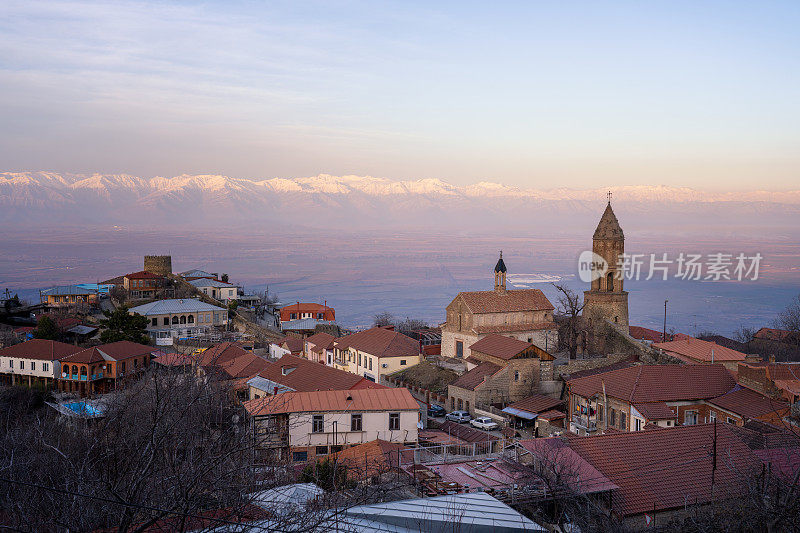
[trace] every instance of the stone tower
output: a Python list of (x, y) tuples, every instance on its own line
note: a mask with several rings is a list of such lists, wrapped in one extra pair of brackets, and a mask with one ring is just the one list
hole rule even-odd
[(494, 272), (494, 276), (495, 282), (494, 287), (495, 291), (502, 292), (506, 291), (506, 281), (507, 269), (502, 257), (502, 252), (501, 250), (499, 259), (495, 267)]
[(144, 256), (144, 270), (156, 274), (163, 276), (168, 276), (172, 274), (171, 256), (168, 255), (164, 256)]
[(608, 266), (607, 273), (591, 282), (590, 290), (584, 292), (584, 302), (583, 317), (587, 319), (589, 328), (596, 330), (606, 320), (616, 324), (628, 332), (629, 323), (628, 312), (628, 294), (623, 287), (623, 276), (618, 273), (618, 260), (624, 252), (624, 235), (611, 206), (611, 201), (609, 192), (609, 202), (593, 235), (593, 252), (603, 258)]

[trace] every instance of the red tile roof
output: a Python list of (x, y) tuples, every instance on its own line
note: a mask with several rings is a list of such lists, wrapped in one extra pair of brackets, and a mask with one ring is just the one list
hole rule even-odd
[(783, 363), (761, 362), (748, 362), (739, 364), (742, 365), (754, 368), (765, 368), (769, 378), (773, 380), (800, 380), (800, 363)]
[(194, 364), (194, 359), (190, 356), (178, 353), (165, 353), (152, 360), (153, 362), (165, 366), (188, 366)]
[(473, 314), (532, 311), (551, 310), (555, 308), (540, 289), (524, 289), (523, 290), (463, 292), (458, 295)]
[(562, 400), (553, 398), (538, 394), (533, 394), (527, 398), (511, 404), (508, 407), (536, 414), (552, 410), (557, 407), (562, 406), (565, 402)]
[(288, 392), (247, 401), (242, 404), (248, 412), (253, 416), (272, 414), (341, 411), (363, 412), (368, 411), (419, 411), (419, 405), (407, 389), (403, 388), (382, 388), (378, 389), (349, 390), (302, 392)]
[(352, 348), (379, 358), (384, 357), (412, 357), (420, 355), (420, 345), (418, 341), (399, 332), (380, 327), (374, 327), (367, 330), (342, 337), (334, 341), (334, 346), (338, 348)]
[[(361, 376), (300, 357), (293, 356), (287, 354), (280, 358), (277, 362), (271, 363), (258, 373), (259, 376), (281, 384), (296, 391), (303, 392), (322, 390), (347, 390), (357, 388), (384, 388), (384, 386), (370, 381)], [(288, 370), (288, 374), (283, 373)]]
[(17, 344), (4, 348), (0, 349), (0, 357), (8, 357), (40, 360), (47, 361), (56, 361), (75, 353), (80, 352), (82, 348), (56, 341), (40, 339), (36, 339)]
[(164, 277), (160, 275), (147, 271), (139, 271), (137, 272), (131, 273), (124, 276), (125, 278), (132, 279), (164, 279)]
[(449, 385), (468, 390), (475, 390), (475, 388), (483, 382), (485, 377), (494, 375), (501, 370), (501, 367), (491, 363), (486, 362), (481, 364), (459, 377), (457, 380)]
[(610, 491), (620, 488), (600, 472), (588, 461), (582, 457), (558, 438), (545, 438), (520, 440), (519, 445), (533, 456), (544, 472), (551, 470), (571, 485), (573, 489), (585, 494)]
[[(637, 340), (647, 340), (655, 343), (664, 341), (665, 339), (661, 337), (663, 332), (639, 326), (629, 326), (630, 335)], [(666, 341), (671, 341), (673, 336), (667, 332), (666, 336)]]
[(298, 337), (292, 336), (288, 336), (280, 341), (279, 346), (285, 347), (287, 349), (292, 353), (299, 353), (303, 351), (304, 347), (304, 340)]
[(708, 400), (708, 403), (746, 418), (758, 418), (765, 415), (773, 413), (785, 414), (790, 407), (788, 403), (780, 400), (774, 400), (745, 387), (738, 386), (726, 394)]
[(663, 343), (654, 343), (653, 346), (676, 356), (683, 360), (691, 362), (713, 362), (734, 361), (744, 361), (747, 355), (712, 342), (702, 340), (686, 336), (674, 340)]
[(770, 340), (782, 342), (793, 336), (798, 336), (798, 333), (790, 330), (775, 329), (763, 327), (758, 330), (753, 336), (754, 339)]
[[(623, 432), (585, 437), (568, 437), (568, 445), (620, 488), (612, 493), (612, 508), (622, 516), (634, 515), (647, 512), (681, 508), (688, 502), (700, 504), (708, 503), (711, 498), (712, 453), (714, 438), (714, 424), (703, 424), (634, 432)], [(719, 500), (737, 497), (743, 494), (747, 487), (742, 478), (761, 470), (761, 462), (726, 424), (717, 424), (717, 469), (715, 475), (714, 499)]]
[(671, 420), (676, 420), (676, 413), (668, 406), (663, 402), (648, 402), (646, 403), (636, 403), (631, 405), (648, 421)]
[(566, 418), (566, 414), (563, 412), (555, 410), (550, 410), (545, 412), (538, 414), (538, 419), (543, 420), (556, 420)]
[(504, 336), (497, 334), (490, 334), (469, 346), (470, 351), (475, 351), (505, 360), (508, 360), (531, 348), (533, 344), (510, 337)]
[(305, 342), (315, 347), (311, 349), (315, 351), (320, 352), (331, 347), (336, 337), (328, 333), (324, 332), (320, 332), (306, 338)]
[(246, 354), (250, 353), (239, 344), (234, 342), (224, 342), (211, 346), (200, 354), (199, 361), (200, 366), (217, 366)]
[(63, 358), (61, 362), (89, 364), (104, 361), (123, 361), (128, 359), (152, 354), (156, 350), (153, 347), (129, 341), (120, 341), (111, 343), (85, 349)]
[(328, 458), (346, 466), (348, 478), (359, 480), (366, 479), (396, 470), (400, 464), (406, 464), (413, 462), (414, 450), (403, 445), (379, 439), (347, 448), (339, 452), (331, 454)]
[(605, 393), (609, 396), (633, 403), (639, 403), (707, 399), (715, 397), (731, 390), (737, 384), (730, 373), (720, 364), (712, 365), (639, 365), (568, 380), (567, 385), (570, 392), (586, 398), (602, 393), (605, 384)]

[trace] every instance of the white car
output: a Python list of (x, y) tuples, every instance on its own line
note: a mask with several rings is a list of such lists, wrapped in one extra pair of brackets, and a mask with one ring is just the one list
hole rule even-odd
[(495, 421), (488, 417), (480, 417), (470, 421), (471, 426), (487, 431), (491, 430), (495, 430), (499, 428), (499, 425)]

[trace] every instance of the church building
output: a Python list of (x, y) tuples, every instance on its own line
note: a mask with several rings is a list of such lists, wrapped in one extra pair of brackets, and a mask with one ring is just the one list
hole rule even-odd
[(470, 346), (490, 334), (498, 334), (520, 340), (537, 346), (546, 352), (556, 350), (558, 342), (557, 328), (553, 321), (554, 307), (541, 290), (535, 289), (507, 290), (507, 269), (501, 253), (494, 270), (494, 290), (459, 293), (446, 308), (446, 322), (442, 328), (442, 356), (463, 359), (470, 358)]
[(628, 307), (628, 293), (623, 288), (624, 276), (619, 267), (619, 261), (624, 255), (624, 235), (622, 230), (611, 206), (610, 192), (607, 206), (593, 235), (593, 252), (602, 257), (606, 262), (608, 269), (603, 276), (599, 277), (591, 282), (590, 290), (584, 292), (584, 302), (583, 315), (590, 330), (596, 330), (606, 321), (616, 324), (627, 333), (629, 328)]

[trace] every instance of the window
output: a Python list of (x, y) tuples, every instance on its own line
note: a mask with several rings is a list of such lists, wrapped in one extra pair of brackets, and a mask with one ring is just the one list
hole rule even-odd
[(463, 402), (462, 399), (458, 399), (457, 403), (458, 409), (458, 410), (462, 410), (463, 406)]
[(177, 325), (179, 322), (179, 317), (177, 316), (173, 316), (172, 319), (172, 324), (173, 324)]
[(697, 424), (698, 420), (698, 415), (697, 411), (685, 411), (685, 415), (684, 422), (685, 425), (692, 425)]
[(303, 462), (307, 461), (308, 457), (307, 451), (296, 451), (292, 453), (292, 458), (293, 462)]
[(324, 415), (313, 415), (312, 420), (312, 433), (324, 433)]
[(9, 360), (10, 368), (14, 369), (14, 362), (13, 360)]
[(151, 319), (151, 324), (154, 328), (155, 327), (158, 325), (158, 319), (154, 317), (154, 318)]
[(729, 417), (727, 417), (727, 423), (730, 424), (735, 424), (736, 422), (735, 420)]
[(166, 326), (170, 324), (169, 318), (168, 317), (164, 317), (163, 320), (163, 325)]
[(399, 430), (400, 428), (400, 417), (399, 413), (390, 413), (389, 416), (389, 430)]
[(34, 371), (36, 370), (36, 364), (35, 362), (31, 362), (31, 370)]
[(514, 381), (517, 382), (519, 381), (520, 375), (519, 371), (517, 370), (515, 370), (514, 375)]
[(21, 359), (19, 366), (20, 370), (24, 370), (25, 366), (25, 362), (22, 360)]
[(607, 291), (612, 292), (614, 289), (614, 273), (610, 271), (607, 275)]
[(118, 365), (119, 371), (124, 373), (126, 365), (127, 364), (123, 361), (121, 361)]
[(194, 322), (194, 316), (189, 314), (187, 320), (189, 324), (193, 324)]
[(709, 416), (710, 422), (712, 423), (716, 421), (716, 412), (714, 411), (710, 411)]
[(455, 408), (455, 398), (451, 397), (451, 410), (454, 410)]
[(362, 431), (362, 414), (351, 414), (351, 431)]
[(42, 366), (42, 370), (45, 372), (49, 371), (49, 364), (47, 363), (43, 363)]
[(183, 314), (180, 318), (180, 324), (186, 324), (186, 316), (184, 315)]
[(641, 431), (642, 429), (642, 420), (638, 418), (635, 418), (635, 431)]
[(323, 313), (317, 313), (317, 318), (318, 320), (322, 320), (324, 316)]
[(290, 319), (293, 320), (297, 319), (297, 314), (295, 313), (291, 313), (290, 315)]
[(620, 429), (625, 430), (626, 428), (626, 413), (622, 412), (620, 412)]
[(405, 366), (407, 363), (407, 361), (405, 360), (400, 360), (400, 364), (401, 366)]
[(134, 370), (138, 368), (138, 359), (134, 359), (133, 362), (133, 364)]
[(598, 404), (597, 409), (597, 420), (602, 422), (603, 418), (604, 409), (602, 405)]
[(370, 357), (368, 363), (369, 361), (369, 367), (368, 365), (369, 370), (372, 370), (372, 363), (373, 359), (374, 358)]
[(461, 341), (456, 341), (456, 357), (461, 358), (463, 358), (463, 342)]
[(609, 417), (609, 421), (611, 426), (615, 426), (616, 424), (616, 410), (612, 408), (613, 409), (610, 409)]
[(362, 354), (359, 353), (358, 356), (358, 366), (363, 366), (362, 363)]
[(315, 451), (316, 455), (327, 455), (328, 451), (328, 447), (326, 446), (316, 446), (316, 447)]

